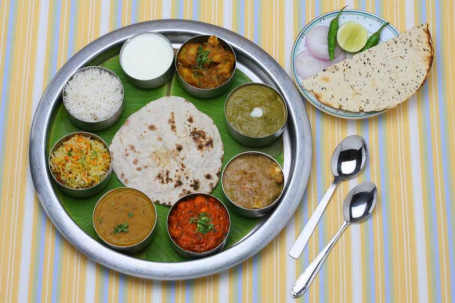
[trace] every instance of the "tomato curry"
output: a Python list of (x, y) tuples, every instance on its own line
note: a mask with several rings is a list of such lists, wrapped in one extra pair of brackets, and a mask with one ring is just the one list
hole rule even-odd
[(196, 195), (180, 201), (172, 208), (168, 218), (168, 227), (169, 233), (175, 243), (183, 249), (192, 252), (200, 253), (209, 251), (219, 246), (228, 235), (230, 225), (229, 216), (224, 206), (213, 197), (204, 195)]

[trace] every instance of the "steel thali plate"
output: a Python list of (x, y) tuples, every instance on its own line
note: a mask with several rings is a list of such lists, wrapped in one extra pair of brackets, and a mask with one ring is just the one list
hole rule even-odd
[[(184, 280), (209, 275), (225, 270), (242, 262), (256, 254), (278, 235), (292, 217), (303, 198), (311, 169), (311, 129), (302, 98), (291, 79), (275, 60), (262, 49), (247, 39), (231, 31), (217, 26), (195, 21), (181, 20), (158, 20), (139, 23), (124, 27), (107, 34), (90, 43), (71, 58), (59, 71), (50, 82), (39, 103), (32, 123), (29, 149), (30, 165), (35, 188), (42, 207), (58, 231), (75, 247), (92, 260), (109, 268), (132, 276), (160, 280)], [(284, 166), (286, 185), (282, 199), (277, 208), (243, 239), (235, 245), (215, 255), (201, 259), (182, 262), (153, 262), (134, 258), (112, 250), (98, 242), (80, 229), (67, 213), (59, 201), (53, 189), (46, 162), (46, 146), (51, 119), (60, 99), (62, 88), (68, 80), (79, 68), (90, 65), (96, 65), (119, 52), (121, 45), (132, 35), (149, 31), (154, 31), (164, 34), (176, 48), (189, 38), (196, 35), (205, 34), (215, 35), (228, 42), (236, 52), (238, 68), (254, 81), (266, 83), (277, 88), (286, 100), (289, 111), (288, 122), (283, 136)]]

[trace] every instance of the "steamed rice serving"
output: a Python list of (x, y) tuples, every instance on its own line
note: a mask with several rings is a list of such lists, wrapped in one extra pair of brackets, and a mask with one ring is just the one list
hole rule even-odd
[(123, 86), (119, 79), (108, 72), (100, 68), (89, 68), (77, 72), (68, 82), (65, 86), (63, 92), (63, 101), (66, 108), (72, 116), (82, 121), (89, 122), (96, 122), (105, 120), (114, 115), (121, 105), (123, 98)]

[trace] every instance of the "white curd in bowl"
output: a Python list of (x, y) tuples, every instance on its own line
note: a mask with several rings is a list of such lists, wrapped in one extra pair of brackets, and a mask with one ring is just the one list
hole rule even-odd
[(174, 54), (172, 46), (166, 38), (160, 34), (149, 32), (133, 36), (123, 47), (120, 56), (120, 63), (126, 74), (135, 79), (140, 80), (149, 80), (158, 78), (166, 72), (173, 62)]

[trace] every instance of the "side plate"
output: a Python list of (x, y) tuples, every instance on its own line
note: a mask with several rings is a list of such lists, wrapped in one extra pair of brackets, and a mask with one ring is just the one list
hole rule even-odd
[[(385, 112), (387, 110), (366, 113), (362, 112), (356, 113), (333, 108), (320, 102), (309, 92), (302, 86), (302, 80), (296, 71), (295, 61), (297, 56), (305, 48), (305, 36), (314, 26), (321, 25), (329, 26), (330, 22), (335, 18), (339, 11), (335, 11), (324, 14), (314, 19), (305, 26), (298, 35), (293, 46), (291, 59), (292, 75), (299, 90), (308, 101), (317, 108), (328, 114), (341, 118), (350, 119), (362, 119), (376, 116)], [(344, 10), (339, 19), (339, 23), (340, 25), (349, 21), (354, 21), (364, 26), (368, 32), (369, 36), (373, 33), (376, 32), (381, 25), (386, 22), (384, 19), (371, 13), (360, 10)], [(382, 30), (379, 44), (399, 35), (399, 33), (393, 26), (389, 24)]]

